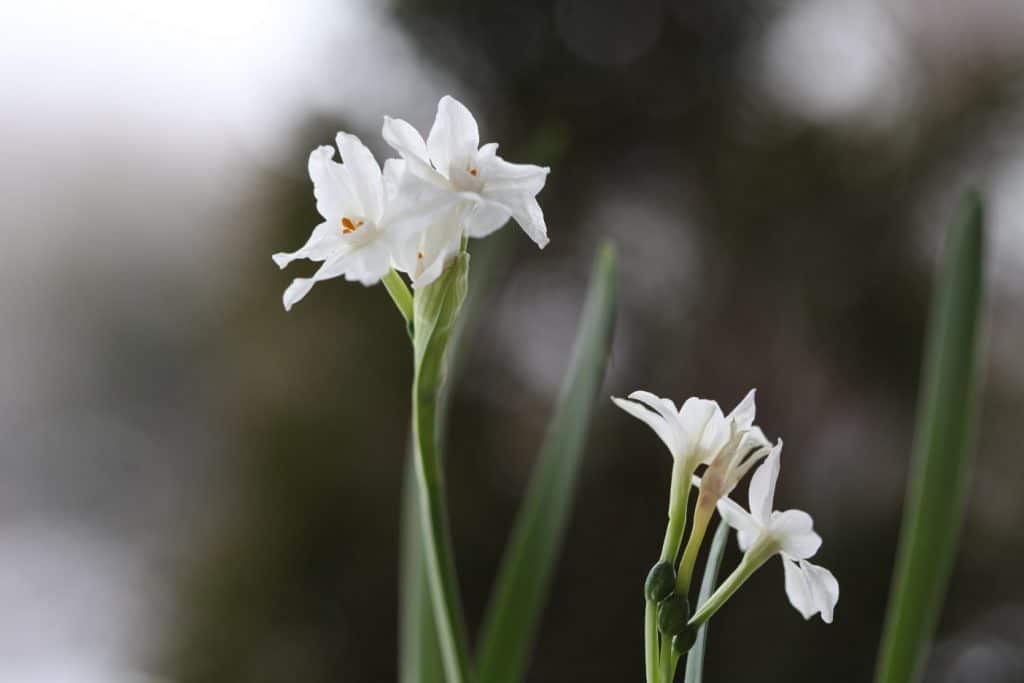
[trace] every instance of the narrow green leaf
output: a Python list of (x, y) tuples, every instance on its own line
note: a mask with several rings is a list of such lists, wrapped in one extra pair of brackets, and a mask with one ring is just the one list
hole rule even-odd
[(606, 244), (599, 249), (592, 272), (590, 287), (578, 330), (571, 365), (564, 382), (561, 395), (538, 457), (530, 483), (507, 547), (484, 622), (480, 650), (480, 680), (484, 683), (519, 683), (524, 677), (540, 617), (566, 530), (587, 433), (608, 360), (614, 323), (616, 256), (613, 246)]
[(946, 259), (939, 281), (927, 338), (912, 461), (897, 561), (876, 675), (877, 683), (909, 683), (919, 680), (942, 607), (954, 561), (966, 499), (976, 401), (977, 330), (982, 288), (983, 213), (980, 197), (972, 191), (964, 199), (948, 238)]
[[(706, 602), (716, 587), (717, 578), (726, 547), (729, 534), (729, 527), (723, 518), (718, 524), (707, 559), (697, 602), (698, 608)], [(707, 635), (710, 622), (705, 622), (699, 629), (693, 646), (687, 655), (685, 678), (685, 683), (701, 683), (703, 674), (703, 666), (706, 648)]]

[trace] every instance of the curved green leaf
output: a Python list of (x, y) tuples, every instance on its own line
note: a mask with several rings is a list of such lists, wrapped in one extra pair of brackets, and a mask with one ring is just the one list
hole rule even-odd
[(615, 249), (606, 243), (599, 250), (592, 272), (590, 287), (576, 337), (572, 363), (564, 382), (561, 395), (538, 457), (530, 483), (507, 547), (484, 622), (480, 651), (480, 680), (484, 683), (517, 683), (523, 679), (561, 545), (565, 534), (588, 429), (608, 361), (614, 324), (616, 261)]
[(980, 197), (972, 192), (965, 197), (948, 237), (946, 262), (941, 273), (929, 328), (910, 475), (898, 556), (876, 676), (877, 683), (908, 683), (918, 680), (940, 615), (954, 561), (966, 499), (976, 398), (977, 331), (982, 285), (983, 212)]

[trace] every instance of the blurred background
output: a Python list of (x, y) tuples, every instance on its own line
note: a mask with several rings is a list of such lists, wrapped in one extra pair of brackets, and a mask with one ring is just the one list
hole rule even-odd
[[(787, 443), (779, 504), (811, 511), (826, 542), (819, 556), (843, 585), (834, 625), (803, 621), (785, 600), (781, 567), (773, 562), (716, 618), (707, 663), (713, 681), (866, 681), (872, 672), (898, 531), (928, 301), (945, 229), (962, 189), (976, 184), (989, 199), (986, 371), (973, 491), (952, 587), (928, 668), (928, 682), (1024, 681), (1024, 361), (1024, 5), (1016, 0), (805, 0), (796, 2), (628, 0), (204, 1), (40, 0), (0, 4), (0, 221), (0, 682), (34, 683), (395, 680), (398, 514), (411, 372), (405, 333), (382, 288), (327, 282), (286, 315), (279, 299), (289, 280), (313, 267), (277, 271), (269, 254), (299, 246), (317, 221), (305, 164), (309, 150), (343, 129), (357, 133), (383, 158), (380, 120), (391, 113), (427, 131), (439, 96), (451, 92), (476, 112), (484, 140), (500, 140), (505, 158), (553, 167), (542, 201), (553, 242), (542, 254), (514, 227), (475, 245), (480, 314), (468, 331), (452, 400), (449, 483), (459, 566), (470, 622), (476, 627), (563, 373), (596, 245), (607, 237), (621, 249), (620, 315), (605, 395), (642, 388), (680, 399), (696, 393), (730, 406), (757, 386), (760, 425)], [(577, 504), (529, 680), (637, 681), (642, 669), (640, 586), (663, 535), (670, 459), (647, 428), (602, 401), (590, 439)]]

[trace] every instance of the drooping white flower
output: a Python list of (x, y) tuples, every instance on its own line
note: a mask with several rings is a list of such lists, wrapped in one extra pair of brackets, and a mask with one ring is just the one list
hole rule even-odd
[[(751, 389), (748, 393), (725, 419), (728, 435), (725, 443), (709, 462), (707, 470), (702, 474), (701, 491), (710, 505), (731, 492), (755, 464), (768, 455), (771, 445), (760, 428), (753, 424), (756, 410), (755, 401), (756, 389)], [(781, 439), (776, 447), (781, 451)]]
[[(543, 213), (535, 197), (544, 186), (549, 169), (533, 165), (509, 163), (497, 155), (498, 143), (480, 144), (477, 122), (467, 108), (452, 97), (445, 95), (439, 102), (435, 121), (425, 141), (413, 126), (403, 120), (386, 117), (383, 126), (383, 138), (407, 161), (409, 171), (423, 181), (447, 192), (456, 209), (457, 220), (469, 237), (476, 238), (484, 237), (501, 228), (511, 216), (539, 247), (543, 248), (549, 241)], [(432, 234), (425, 234), (424, 248), (418, 247), (416, 251), (423, 251), (427, 261), (452, 250), (451, 240), (458, 242), (462, 233), (439, 226)]]
[(283, 294), (284, 306), (288, 309), (307, 294), (316, 282), (341, 276), (368, 286), (377, 283), (391, 268), (393, 254), (419, 231), (439, 219), (445, 205), (438, 201), (439, 193), (421, 185), (411, 188), (404, 182), (405, 161), (388, 159), (383, 172), (369, 149), (354, 135), (338, 133), (336, 142), (344, 164), (333, 161), (334, 150), (329, 146), (318, 147), (311, 153), (308, 164), (318, 211), (324, 219), (313, 231), (306, 244), (295, 252), (274, 254), (273, 259), (282, 269), (293, 260), (303, 258), (323, 263), (311, 278), (296, 278)]
[(647, 391), (633, 391), (627, 399), (612, 397), (616, 405), (649, 426), (665, 444), (673, 457), (686, 465), (685, 470), (691, 473), (700, 464), (709, 462), (725, 444), (729, 437), (729, 430), (721, 410), (716, 401), (692, 397), (686, 400), (678, 410), (670, 399), (659, 397)]
[(749, 490), (749, 513), (729, 498), (722, 498), (718, 503), (718, 510), (727, 523), (737, 531), (739, 545), (750, 565), (755, 568), (772, 555), (779, 554), (785, 569), (785, 590), (792, 605), (807, 619), (819, 612), (826, 623), (831, 623), (839, 595), (838, 581), (830, 571), (808, 561), (820, 548), (821, 538), (813, 529), (813, 520), (806, 512), (798, 510), (773, 511), (775, 490), (780, 469), (781, 445), (776, 446), (752, 477)]

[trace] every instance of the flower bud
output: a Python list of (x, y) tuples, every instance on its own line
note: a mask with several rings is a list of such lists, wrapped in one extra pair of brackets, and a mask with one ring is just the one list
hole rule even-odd
[(653, 566), (648, 575), (645, 582), (645, 595), (648, 600), (659, 603), (669, 597), (674, 593), (676, 580), (675, 573), (671, 563), (666, 561), (657, 563)]
[(694, 645), (697, 635), (698, 627), (687, 626), (682, 633), (674, 636), (671, 643), (673, 654), (677, 657), (681, 657), (687, 653)]
[(660, 604), (658, 610), (658, 626), (661, 633), (667, 636), (675, 636), (683, 633), (687, 627), (687, 622), (690, 616), (688, 598), (674, 593)]

